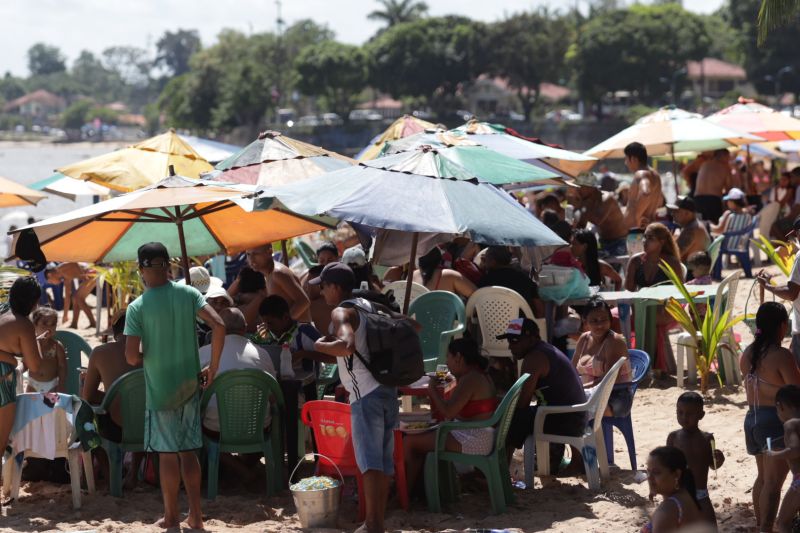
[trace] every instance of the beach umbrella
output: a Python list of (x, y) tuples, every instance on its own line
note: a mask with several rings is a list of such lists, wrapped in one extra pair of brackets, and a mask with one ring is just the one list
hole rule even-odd
[(109, 188), (97, 184), (92, 182), (74, 179), (64, 175), (58, 171), (48, 178), (30, 184), (30, 188), (66, 198), (70, 200), (74, 201), (81, 196), (108, 196), (111, 192)]
[(354, 160), (336, 153), (286, 136), (274, 131), (268, 131), (260, 134), (258, 138), (247, 146), (218, 164), (212, 176), (216, 179), (229, 182), (255, 185), (276, 186), (310, 178), (354, 164)]
[(188, 135), (181, 135), (181, 138), (187, 142), (202, 158), (213, 164), (220, 162), (241, 150), (241, 146), (234, 145), (199, 137)]
[(160, 241), (167, 247), (172, 257), (180, 257), (187, 277), (189, 269), (188, 256), (214, 254), (223, 251), (233, 254), (248, 248), (325, 229), (326, 225), (318, 219), (294, 214), (275, 202), (268, 211), (247, 212), (238, 203), (252, 188), (173, 175), (147, 187), (95, 204), (52, 217), (17, 230), (14, 235), (28, 228), (34, 230), (47, 260), (67, 261), (112, 262), (136, 259), (139, 246), (147, 242)]
[(371, 140), (369, 145), (362, 150), (356, 157), (357, 160), (364, 161), (374, 159), (381, 156), (384, 145), (388, 142), (404, 138), (431, 129), (435, 129), (437, 125), (410, 115), (404, 115), (391, 124), (385, 131)]
[(677, 168), (674, 154), (682, 152), (699, 152), (737, 146), (755, 142), (763, 142), (763, 138), (750, 134), (733, 130), (686, 111), (671, 107), (667, 107), (639, 119), (636, 123), (583, 153), (602, 159), (624, 157), (624, 147), (633, 142), (639, 142), (646, 147), (649, 155), (659, 155), (670, 154), (673, 164), (676, 192), (678, 191)]
[(473, 179), (499, 186), (522, 183), (555, 184), (564, 184), (558, 173), (531, 165), (491, 150), (483, 146), (472, 146), (432, 147), (423, 145), (415, 149), (386, 155), (378, 159), (361, 162), (366, 166), (391, 169), (396, 171), (447, 178), (467, 180)]
[(16, 182), (6, 178), (0, 177), (0, 208), (19, 206), (35, 205), (47, 196), (36, 190), (24, 186)]
[(800, 120), (783, 114), (752, 100), (740, 97), (738, 102), (707, 117), (707, 120), (731, 129), (755, 135), (769, 141), (789, 141), (800, 138)]
[(210, 171), (213, 167), (204, 159), (185, 141), (178, 136), (172, 129), (165, 133), (151, 138), (134, 145), (56, 169), (60, 173), (76, 179), (87, 180), (120, 192), (129, 192), (154, 184), (160, 180), (159, 176), (167, 176), (171, 165), (176, 173), (191, 178), (198, 178), (202, 172)]
[(570, 177), (574, 177), (578, 174), (591, 168), (595, 163), (595, 158), (587, 155), (555, 147), (544, 143), (537, 139), (530, 139), (523, 136), (512, 129), (499, 124), (493, 124), (472, 120), (450, 132), (465, 136), (470, 140), (507, 156), (536, 165), (546, 164), (557, 169)]
[[(483, 183), (475, 176), (470, 179), (449, 167), (436, 166), (429, 150), (425, 174), (410, 171), (404, 166), (392, 167), (384, 164), (383, 158), (329, 173), (319, 177), (277, 188), (261, 191), (266, 196), (256, 200), (254, 208), (270, 207), (272, 201), (276, 200), (295, 212), (307, 215), (325, 215), (375, 229), (400, 231), (414, 233), (411, 248), (409, 280), (413, 271), (419, 235), (442, 234), (467, 236), (479, 243), (517, 246), (562, 245), (567, 244), (505, 192), (492, 185)], [(422, 163), (416, 169), (423, 172)]]

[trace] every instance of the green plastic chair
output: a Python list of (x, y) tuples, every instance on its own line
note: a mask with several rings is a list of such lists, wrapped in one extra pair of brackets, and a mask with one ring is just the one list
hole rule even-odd
[(320, 363), (320, 369), (317, 381), (317, 400), (323, 400), (325, 391), (329, 385), (335, 383), (339, 380), (338, 371), (338, 365), (334, 363)]
[[(425, 483), (428, 506), (431, 512), (441, 512), (441, 500), (440, 487), (444, 489), (444, 493), (454, 499), (453, 493), (455, 485), (453, 467), (444, 463), (458, 462), (470, 465), (481, 470), (488, 482), (493, 512), (497, 514), (504, 512), (508, 504), (512, 503), (514, 498), (510, 480), (511, 479), (506, 452), (506, 438), (522, 387), (530, 375), (525, 372), (516, 382), (507, 393), (491, 418), (486, 420), (466, 422), (451, 421), (440, 424), (436, 432), (436, 447), (434, 451), (427, 454), (425, 465)], [(496, 433), (494, 450), (487, 456), (473, 455), (446, 451), (445, 445), (447, 436), (451, 431), (487, 427), (496, 427)]]
[(303, 261), (307, 268), (311, 268), (317, 265), (316, 256), (315, 252), (308, 243), (300, 239), (295, 239), (294, 241), (295, 249)]
[[(264, 371), (255, 369), (243, 369), (223, 372), (216, 377), (211, 386), (204, 392), (201, 402), (202, 417), (211, 398), (216, 395), (220, 429), (218, 441), (204, 434), (203, 439), (207, 453), (208, 475), (207, 497), (211, 500), (215, 499), (218, 489), (219, 453), (262, 453), (265, 459), (267, 476), (267, 497), (283, 489), (282, 467), (284, 454), (283, 435), (285, 404), (281, 389), (276, 379)], [(269, 407), (272, 418), (270, 428), (264, 429), (264, 417)]]
[(92, 407), (96, 415), (104, 415), (109, 413), (114, 401), (118, 398), (122, 420), (122, 438), (121, 442), (114, 442), (102, 437), (102, 446), (108, 456), (110, 469), (110, 494), (115, 497), (122, 497), (122, 466), (125, 452), (145, 452), (144, 445), (145, 389), (144, 369), (135, 369), (121, 376), (113, 382), (106, 393), (100, 406)]
[(54, 338), (63, 344), (66, 352), (67, 360), (67, 384), (66, 389), (68, 393), (79, 396), (81, 395), (79, 375), (78, 369), (82, 366), (82, 361), (81, 354), (84, 353), (89, 356), (92, 350), (91, 346), (79, 335), (69, 331), (59, 330), (55, 332)]
[(463, 332), (466, 328), (465, 307), (461, 299), (453, 293), (445, 291), (433, 291), (421, 295), (410, 303), (408, 315), (413, 316), (424, 328), (418, 333), (422, 347), (426, 372), (432, 372), (436, 370), (437, 364), (445, 364), (448, 344), (455, 337)]

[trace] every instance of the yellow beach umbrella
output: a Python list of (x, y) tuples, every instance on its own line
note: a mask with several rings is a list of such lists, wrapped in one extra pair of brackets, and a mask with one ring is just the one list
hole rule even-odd
[(18, 206), (35, 205), (47, 196), (38, 191), (26, 187), (6, 178), (0, 177), (0, 208)]
[(428, 129), (436, 129), (436, 125), (430, 122), (422, 120), (410, 115), (405, 115), (391, 124), (382, 134), (374, 138), (371, 142), (361, 153), (356, 156), (356, 159), (360, 161), (372, 160), (380, 156), (384, 146), (388, 141), (392, 141), (407, 137), (414, 134), (420, 133)]
[(212, 165), (205, 160), (186, 142), (172, 130), (125, 148), (57, 169), (62, 174), (77, 179), (90, 181), (120, 192), (130, 192), (155, 183), (162, 177), (169, 174), (169, 167), (173, 166), (176, 173), (189, 178), (198, 178), (202, 172), (207, 172), (213, 169)]

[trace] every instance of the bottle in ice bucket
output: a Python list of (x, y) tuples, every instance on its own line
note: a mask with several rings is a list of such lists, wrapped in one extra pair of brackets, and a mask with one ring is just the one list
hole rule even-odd
[(291, 379), (295, 377), (292, 361), (292, 354), (289, 346), (287, 343), (283, 343), (280, 355), (280, 375), (281, 379)]

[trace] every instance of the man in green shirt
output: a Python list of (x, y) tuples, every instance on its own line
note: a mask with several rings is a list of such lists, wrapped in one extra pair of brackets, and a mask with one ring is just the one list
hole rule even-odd
[[(151, 242), (138, 248), (139, 269), (146, 291), (128, 307), (124, 332), (126, 336), (125, 354), (128, 364), (143, 366), (145, 375), (146, 405), (144, 436), (145, 450), (159, 453), (161, 486), (165, 509), (164, 516), (156, 524), (165, 528), (180, 526), (178, 497), (182, 473), (190, 509), (187, 523), (191, 528), (202, 529), (201, 494), (201, 472), (199, 462), (194, 451), (202, 446), (200, 414), (200, 382), (209, 387), (217, 371), (225, 337), (225, 326), (219, 316), (205, 301), (201, 293), (194, 287), (172, 283), (168, 278), (169, 253), (162, 243)], [(196, 315), (212, 328), (211, 363), (201, 374), (195, 325)]]

